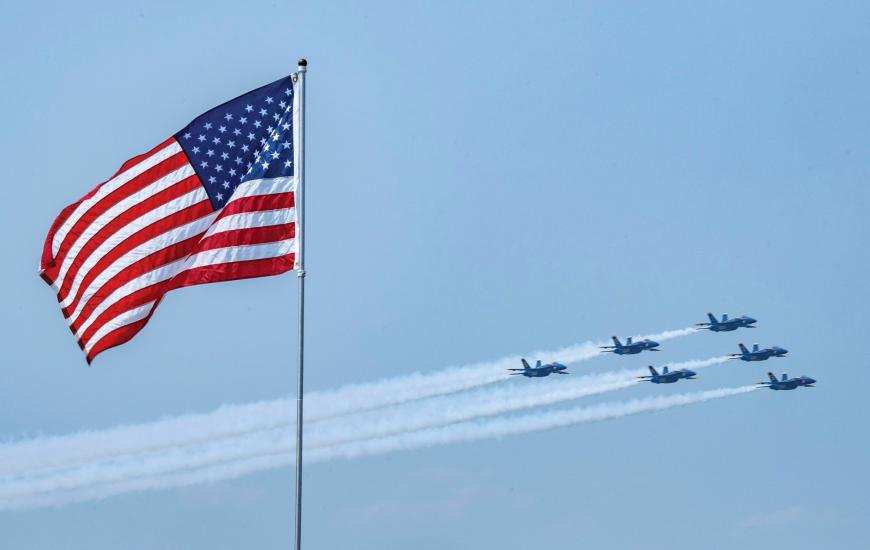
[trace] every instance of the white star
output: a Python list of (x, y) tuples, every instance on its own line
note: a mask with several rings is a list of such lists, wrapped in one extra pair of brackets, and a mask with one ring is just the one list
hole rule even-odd
[(198, 154), (200, 151), (199, 147), (197, 146), (196, 146), (192, 148), (192, 150), (194, 154)]
[(209, 164), (205, 161), (204, 161), (199, 165), (203, 168), (206, 168), (208, 165)]
[(287, 96), (291, 95), (292, 92), (290, 88), (286, 88), (284, 92)]
[(227, 145), (229, 148), (233, 148), (235, 145), (235, 141), (231, 140), (227, 142)]
[(204, 127), (207, 131), (208, 130), (212, 128), (212, 124), (210, 123), (205, 123)]
[(243, 152), (247, 152), (249, 150), (249, 146), (247, 144), (243, 144), (242, 148)]
[(265, 161), (261, 163), (263, 167), (264, 170), (268, 169), (269, 165), (269, 162), (267, 161)]
[(262, 108), (259, 112), (260, 115), (263, 116), (267, 115), (268, 114), (267, 110), (263, 109)]
[(222, 126), (219, 127), (219, 132), (221, 133), (225, 133), (226, 131), (226, 127), (222, 125)]
[(216, 196), (216, 197), (218, 201), (222, 201), (223, 199), (223, 195), (221, 193), (217, 193)]
[(284, 166), (288, 168), (291, 166), (292, 166), (292, 162), (290, 160), (286, 160), (284, 163)]
[(216, 182), (216, 178), (214, 176), (210, 176), (208, 179), (211, 184), (212, 182), (212, 184)]
[(281, 116), (277, 113), (274, 113), (272, 117), (273, 119), (273, 120), (277, 121), (280, 117)]
[(265, 138), (261, 138), (260, 141), (260, 145), (265, 144), (266, 140)]
[(286, 106), (287, 106), (285, 101), (282, 101), (278, 103), (281, 108), (286, 108)]
[(279, 153), (277, 152), (272, 152), (271, 155), (273, 159), (277, 159), (279, 157)]
[(291, 146), (291, 142), (287, 141), (285, 141), (281, 144), (283, 145), (285, 149), (289, 149)]
[(247, 137), (249, 140), (253, 140), (255, 139), (255, 135), (253, 133), (249, 133), (247, 136)]
[(273, 131), (274, 130), (272, 126), (268, 126), (266, 130), (269, 132), (270, 136)]
[(252, 112), (253, 110), (253, 109), (252, 105), (246, 105), (245, 110), (247, 112)]
[(270, 104), (274, 102), (273, 98), (272, 97), (268, 97), (265, 99), (266, 103)]
[(288, 130), (290, 128), (290, 124), (285, 122), (281, 125), (284, 131)]
[(240, 124), (244, 124), (247, 123), (247, 118), (245, 117), (240, 117), (239, 122)]
[(237, 175), (236, 170), (233, 168), (232, 167), (229, 171), (230, 176), (234, 176)]
[(197, 139), (201, 142), (204, 142), (206, 138), (205, 137), (204, 135), (199, 135)]
[(228, 153), (224, 152), (220, 155), (223, 160), (227, 160), (229, 157)]
[(191, 137), (191, 133), (190, 132), (186, 132), (183, 136), (183, 138), (188, 139)]
[(216, 137), (212, 140), (214, 144), (218, 144), (222, 142), (221, 141), (219, 137)]
[(225, 120), (229, 121), (233, 119), (233, 115), (231, 113), (227, 113), (224, 118), (225, 118)]
[(238, 156), (234, 159), (234, 162), (237, 164), (242, 164), (242, 158)]
[(215, 154), (213, 150), (211, 149), (209, 149), (206, 153), (207, 156), (211, 157)]
[(223, 169), (222, 165), (216, 165), (215, 168), (216, 172), (222, 172), (223, 170)]
[(265, 144), (263, 148), (264, 151), (269, 151), (270, 147), (268, 144)]
[(279, 141), (281, 138), (281, 136), (276, 132), (274, 132), (272, 137), (273, 141)]
[[(229, 182), (225, 180), (222, 185), (225, 189), (229, 188)], [(235, 175), (234, 173), (233, 175)]]
[(261, 126), (261, 122), (259, 120), (255, 120), (254, 122), (254, 126), (257, 128), (259, 128)]
[(237, 135), (235, 136), (241, 135), (241, 131), (237, 128), (236, 127), (233, 131), (233, 135)]

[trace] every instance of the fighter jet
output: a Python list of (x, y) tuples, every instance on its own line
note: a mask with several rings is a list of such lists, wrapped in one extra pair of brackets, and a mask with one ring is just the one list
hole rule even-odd
[(624, 346), (616, 336), (612, 336), (612, 341), (614, 342), (614, 346), (600, 346), (600, 349), (605, 350), (601, 353), (614, 353), (620, 355), (627, 355), (638, 354), (645, 350), (652, 351), (661, 351), (656, 349), (660, 344), (650, 339), (645, 339), (637, 342), (633, 342), (632, 337), (628, 337)]
[(655, 384), (670, 383), (674, 383), (682, 379), (690, 380), (695, 379), (696, 373), (693, 371), (686, 369), (681, 369), (674, 371), (669, 371), (668, 367), (664, 366), (661, 374), (658, 373), (654, 367), (650, 365), (648, 367), (651, 373), (649, 376), (641, 376), (636, 378), (643, 380), (647, 380)]
[(799, 387), (814, 387), (816, 380), (806, 376), (802, 376), (794, 378), (788, 378), (787, 374), (783, 372), (781, 380), (777, 380), (773, 373), (768, 372), (770, 382), (758, 382), (757, 385), (762, 385), (774, 390), (793, 390)]
[(710, 323), (696, 323), (696, 326), (701, 327), (700, 331), (704, 329), (718, 332), (733, 331), (741, 327), (750, 328), (757, 328), (751, 325), (757, 322), (756, 319), (746, 316), (729, 319), (728, 314), (723, 314), (721, 321), (718, 321), (712, 313), (707, 313)]
[(531, 367), (525, 359), (521, 359), (524, 368), (511, 368), (505, 370), (512, 371), (519, 371), (517, 372), (513, 372), (509, 375), (522, 375), (526, 377), (545, 377), (551, 374), (571, 374), (566, 371), (567, 367), (557, 362), (550, 363), (543, 365), (539, 359), (536, 363), (535, 367)]
[(785, 349), (777, 346), (770, 347), (772, 348), (759, 349), (759, 344), (755, 343), (751, 351), (747, 349), (745, 345), (741, 343), (738, 345), (742, 353), (729, 354), (732, 359), (740, 359), (744, 361), (763, 361), (773, 357), (784, 357), (789, 351)]

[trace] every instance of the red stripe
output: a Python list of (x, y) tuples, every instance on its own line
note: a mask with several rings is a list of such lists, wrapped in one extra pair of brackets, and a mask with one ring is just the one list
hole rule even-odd
[(224, 263), (198, 267), (183, 272), (172, 279), (172, 289), (202, 284), (249, 278), (276, 275), (292, 270), (295, 264), (295, 254), (291, 253), (284, 256), (246, 261)]
[(238, 229), (216, 233), (201, 240), (191, 255), (202, 252), (226, 247), (259, 244), (286, 240), (295, 236), (295, 223)]
[(75, 333), (89, 317), (95, 308), (113, 292), (131, 280), (162, 266), (185, 257), (189, 254), (201, 237), (202, 233), (181, 241), (157, 251), (135, 262), (118, 273), (103, 285), (99, 289), (85, 304), (73, 325)]
[[(93, 189), (74, 203), (65, 207), (50, 228), (44, 244), (41, 266), (41, 270), (45, 270), (50, 267), (53, 267), (56, 263), (53, 257), (52, 244), (55, 235), (57, 231), (81, 203), (91, 197), (107, 182), (114, 178), (127, 169), (151, 156), (176, 141), (173, 136), (162, 143), (146, 153), (132, 158), (125, 162), (119, 170), (111, 177), (98, 185)], [(43, 278), (50, 284), (53, 282), (53, 278), (48, 277), (42, 273)]]
[(106, 350), (124, 343), (133, 338), (148, 322), (156, 309), (156, 304), (148, 316), (148, 317), (130, 324), (118, 328), (108, 334), (96, 344), (86, 356), (86, 361), (91, 364), (96, 355)]
[(218, 219), (234, 214), (249, 212), (253, 211), (270, 210), (295, 207), (294, 192), (286, 192), (284, 193), (278, 193), (245, 197), (232, 200), (224, 207), (220, 214)]
[(193, 175), (143, 201), (138, 203), (109, 222), (88, 241), (78, 254), (65, 275), (63, 282), (58, 294), (62, 300), (66, 297), (80, 267), (100, 245), (120, 230), (143, 215), (165, 204), (202, 186), (198, 177)]
[(73, 226), (67, 234), (60, 246), (57, 254), (54, 258), (54, 265), (46, 270), (53, 280), (55, 279), (68, 251), (84, 231), (101, 215), (117, 203), (188, 163), (187, 158), (183, 151), (176, 154), (142, 173), (108, 194), (87, 210)]

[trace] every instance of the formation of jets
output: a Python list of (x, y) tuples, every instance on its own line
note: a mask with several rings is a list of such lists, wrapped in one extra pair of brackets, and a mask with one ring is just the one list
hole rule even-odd
[[(709, 322), (695, 323), (699, 330), (709, 330), (713, 332), (728, 332), (743, 328), (755, 328), (756, 319), (745, 315), (731, 319), (724, 313), (719, 321), (712, 313), (707, 313)], [(632, 337), (627, 337), (624, 344), (616, 336), (612, 336), (613, 346), (600, 346), (601, 353), (612, 353), (618, 355), (636, 355), (645, 351), (658, 352), (660, 344), (650, 339), (645, 339), (634, 342)], [(756, 342), (750, 350), (741, 342), (738, 346), (741, 352), (729, 354), (730, 358), (749, 362), (764, 361), (768, 359), (785, 357), (789, 350), (776, 346), (761, 348)], [(684, 380), (694, 380), (698, 374), (688, 369), (669, 370), (669, 366), (663, 366), (661, 373), (651, 364), (648, 368), (651, 374), (637, 377), (637, 379), (657, 384), (669, 384)], [(544, 364), (539, 359), (533, 368), (524, 358), (521, 360), (523, 367), (506, 369), (513, 375), (520, 375), (531, 378), (547, 377), (551, 374), (569, 374), (565, 365), (555, 362)], [(772, 373), (768, 372), (769, 382), (758, 382), (758, 386), (765, 386), (773, 390), (793, 390), (800, 387), (814, 387), (816, 380), (806, 376), (790, 378), (785, 374), (778, 380)]]

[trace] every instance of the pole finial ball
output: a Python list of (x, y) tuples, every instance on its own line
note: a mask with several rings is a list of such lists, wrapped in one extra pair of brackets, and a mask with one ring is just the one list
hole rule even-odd
[(298, 62), (298, 65), (301, 66), (307, 66), (307, 60), (304, 58), (300, 58)]

